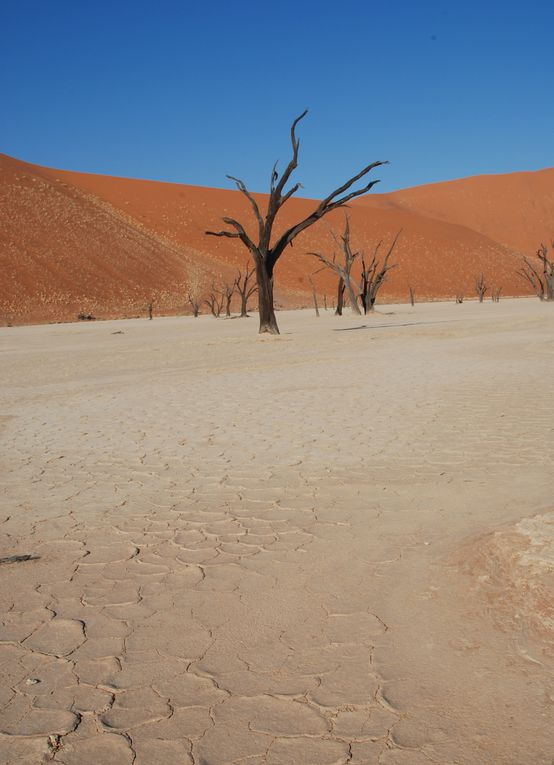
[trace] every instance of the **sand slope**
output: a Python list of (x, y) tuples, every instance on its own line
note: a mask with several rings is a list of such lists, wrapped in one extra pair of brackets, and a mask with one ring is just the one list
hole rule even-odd
[[(247, 258), (241, 245), (231, 240), (206, 237), (205, 230), (220, 227), (220, 217), (227, 214), (250, 222), (249, 204), (235, 191), (82, 174), (36, 167), (0, 154), (0, 263), (4, 276), (0, 290), (0, 318), (4, 323), (74, 319), (80, 310), (103, 317), (141, 315), (151, 299), (159, 312), (179, 313), (187, 310), (186, 285), (193, 270), (200, 269), (206, 284), (232, 278), (236, 268), (245, 264)], [(421, 300), (450, 297), (457, 293), (474, 294), (474, 277), (482, 271), (490, 285), (501, 286), (505, 295), (526, 294), (527, 287), (515, 273), (521, 259), (520, 251), (530, 254), (547, 234), (553, 211), (554, 170), (487, 179), (470, 179), (378, 196), (370, 195), (350, 208), (353, 245), (370, 254), (379, 240), (390, 241), (399, 229), (403, 230), (395, 256), (400, 267), (391, 272), (382, 294), (392, 300), (406, 300), (410, 285)], [(343, 227), (343, 214), (338, 212), (300, 236), (276, 268), (276, 299), (280, 306), (300, 306), (309, 304), (308, 276), (318, 268), (307, 252), (315, 250), (331, 253), (336, 248), (330, 230)], [(295, 198), (285, 206), (278, 231), (307, 214), (315, 203)], [(336, 279), (326, 271), (315, 276), (318, 292), (332, 303)]]

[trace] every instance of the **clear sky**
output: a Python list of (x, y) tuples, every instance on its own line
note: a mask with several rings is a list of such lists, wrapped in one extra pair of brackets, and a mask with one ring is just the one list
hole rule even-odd
[(311, 110), (300, 127), (300, 165), (295, 178), (304, 184), (303, 196), (321, 197), (365, 164), (380, 158), (392, 163), (379, 171), (380, 191), (477, 174), (537, 169), (554, 165), (554, 0), (499, 1), (355, 0), (214, 1), (72, 0), (3, 0), (1, 17), (0, 76), (0, 151), (37, 164), (96, 173), (226, 187), (225, 173), (241, 176), (254, 191), (267, 191), (272, 162), (289, 159), (288, 131), (291, 120), (305, 108)]

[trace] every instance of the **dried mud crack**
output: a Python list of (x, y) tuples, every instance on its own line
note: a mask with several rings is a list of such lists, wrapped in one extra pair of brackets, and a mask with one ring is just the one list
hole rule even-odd
[[(2, 406), (14, 413), (1, 432), (7, 513), (2, 521), (0, 653), (0, 764), (60, 762), (64, 765), (292, 765), (409, 765), (552, 764), (548, 634), (551, 518), (548, 505), (552, 426), (538, 411), (520, 419), (517, 408), (544, 373), (548, 362), (529, 361), (524, 325), (553, 332), (531, 303), (504, 301), (490, 325), (471, 305), (466, 324), (445, 325), (436, 320), (454, 306), (421, 306), (429, 319), (424, 328), (399, 329), (374, 341), (365, 333), (334, 333), (331, 317), (308, 323), (304, 314), (283, 314), (294, 331), (288, 343), (257, 345), (248, 369), (236, 353), (252, 353), (245, 325), (169, 320), (154, 326), (147, 342), (139, 322), (128, 322), (116, 355), (110, 355), (105, 327), (76, 342), (77, 326), (28, 328), (16, 350), (0, 335), (12, 371)], [(335, 361), (347, 378), (361, 381), (345, 390), (337, 383)], [(273, 385), (273, 405), (262, 413), (256, 402)], [(45, 379), (34, 381), (27, 372), (42, 363)], [(534, 583), (535, 604), (526, 596), (528, 582)], [(401, 357), (404, 373), (391, 373)], [(370, 411), (370, 425), (358, 415)]]

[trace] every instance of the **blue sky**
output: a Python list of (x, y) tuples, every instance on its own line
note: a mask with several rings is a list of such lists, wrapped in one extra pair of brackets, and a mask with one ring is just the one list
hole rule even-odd
[(308, 107), (310, 112), (300, 127), (300, 165), (295, 178), (304, 184), (303, 196), (321, 197), (370, 160), (387, 159), (392, 163), (379, 171), (380, 191), (477, 174), (537, 169), (554, 165), (554, 1), (510, 2), (385, 1), (300, 2), (172, 2), (56, 0), (50, 3), (3, 0), (2, 9), (0, 151), (34, 163), (68, 169), (209, 186), (229, 186), (225, 173), (241, 176), (254, 191), (266, 191), (273, 161), (289, 157), (288, 131), (292, 118)]

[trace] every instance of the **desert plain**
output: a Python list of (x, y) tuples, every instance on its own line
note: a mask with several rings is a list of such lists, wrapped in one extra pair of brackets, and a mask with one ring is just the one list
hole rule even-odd
[(256, 319), (218, 320), (206, 316), (2, 328), (1, 457), (2, 469), (0, 762), (4, 764), (125, 765), (549, 765), (554, 761), (554, 529), (552, 379), (554, 356), (554, 305), (530, 298), (499, 301), (381, 306), (373, 316), (335, 318), (331, 312), (280, 311), (281, 337), (256, 336)]

